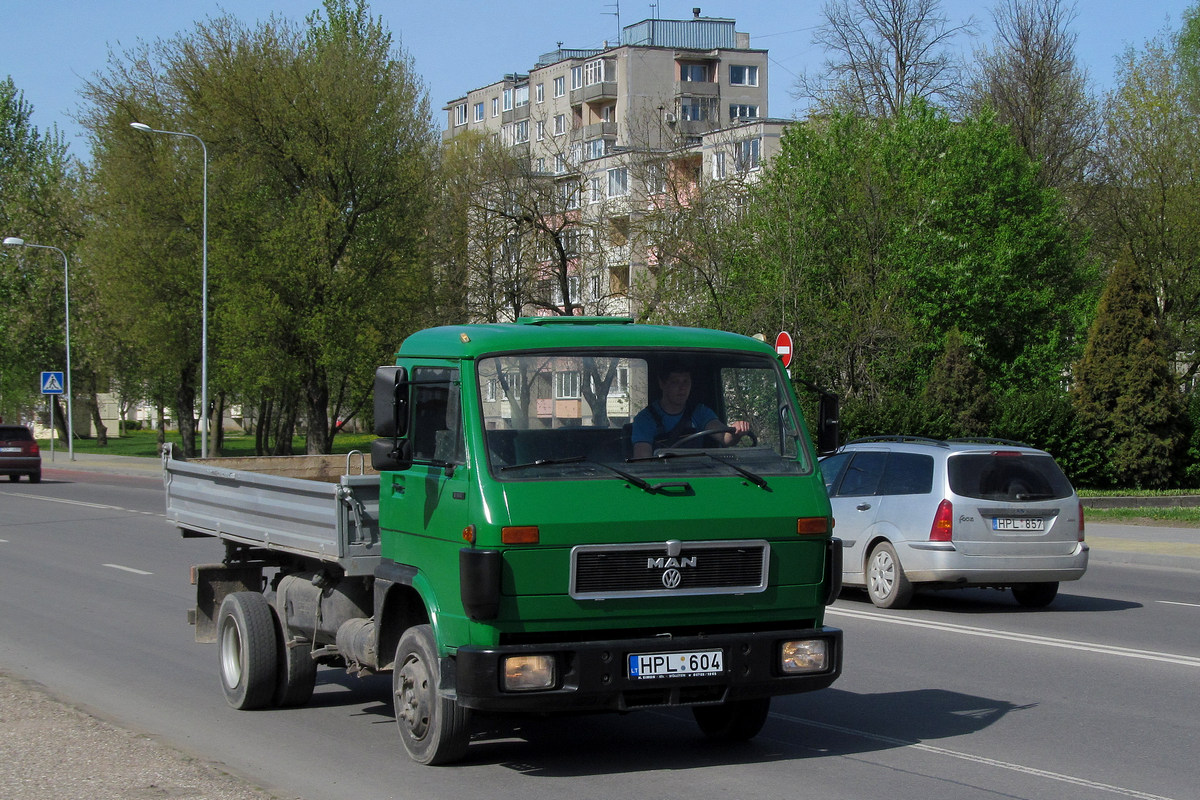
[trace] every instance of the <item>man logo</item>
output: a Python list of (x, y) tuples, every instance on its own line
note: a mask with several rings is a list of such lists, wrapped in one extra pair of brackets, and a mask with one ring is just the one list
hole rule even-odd
[(674, 589), (680, 586), (682, 579), (682, 574), (678, 569), (670, 568), (663, 572), (661, 580), (664, 586), (668, 589)]

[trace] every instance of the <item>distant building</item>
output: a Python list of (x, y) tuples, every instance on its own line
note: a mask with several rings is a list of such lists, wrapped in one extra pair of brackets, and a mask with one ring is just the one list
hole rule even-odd
[[(549, 303), (561, 307), (568, 298), (588, 313), (622, 314), (635, 313), (627, 290), (657, 266), (657, 257), (638, 241), (636, 221), (654, 207), (670, 181), (676, 199), (711, 182), (751, 179), (775, 150), (785, 122), (767, 117), (768, 51), (751, 48), (748, 34), (735, 31), (735, 20), (703, 17), (696, 8), (692, 20), (649, 19), (624, 27), (619, 45), (587, 50), (558, 49), (541, 56), (527, 74), (508, 74), (445, 105), (444, 143), (468, 132), (486, 135), (528, 157), (532, 173), (560, 184), (561, 214), (575, 214), (581, 233), (569, 241), (577, 256), (565, 299), (559, 281), (546, 280)], [(551, 313), (553, 309), (543, 308), (529, 313)]]

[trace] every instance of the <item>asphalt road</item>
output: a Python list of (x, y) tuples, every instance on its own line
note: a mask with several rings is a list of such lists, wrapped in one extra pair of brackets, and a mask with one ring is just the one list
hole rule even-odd
[[(1089, 524), (1092, 564), (1082, 582), (1066, 584), (1050, 610), (1024, 611), (1005, 593), (977, 590), (922, 595), (908, 611), (882, 611), (850, 593), (830, 609), (827, 621), (846, 630), (844, 675), (830, 690), (777, 700), (762, 736), (740, 748), (717, 747), (701, 738), (686, 710), (547, 720), (483, 720), (464, 764), (447, 768), (420, 767), (405, 759), (396, 737), (385, 676), (364, 680), (323, 668), (313, 703), (302, 709), (238, 712), (226, 707), (216, 678), (216, 646), (195, 644), (185, 618), (192, 591), (187, 579), (189, 565), (221, 559), (221, 547), (210, 539), (181, 539), (165, 520), (156, 464), (77, 456), (78, 462), (47, 464), (43, 484), (0, 483), (0, 728), (28, 733), (0, 736), (0, 798), (134, 797), (293, 798), (429, 798), (466, 796), (546, 798), (838, 798), (1009, 798), (1195, 800), (1200, 778), (1194, 743), (1200, 739), (1200, 530)], [(61, 703), (41, 700), (28, 682), (43, 686)], [(22, 764), (21, 757), (41, 765), (32, 781)], [(102, 778), (113, 782), (112, 794), (95, 791)]]

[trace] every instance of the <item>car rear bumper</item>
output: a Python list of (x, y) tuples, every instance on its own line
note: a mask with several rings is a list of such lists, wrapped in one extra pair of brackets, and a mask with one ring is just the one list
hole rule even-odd
[(42, 463), (40, 456), (21, 456), (19, 457), (6, 457), (0, 458), (0, 475), (35, 475), (41, 473)]
[(959, 585), (1010, 585), (1020, 583), (1073, 581), (1081, 578), (1086, 571), (1089, 553), (1088, 544), (1080, 542), (1071, 553), (1060, 555), (967, 555), (953, 548), (951, 543), (947, 549), (931, 549), (931, 544), (926, 542), (909, 543), (899, 556), (908, 579), (914, 583), (937, 583)]

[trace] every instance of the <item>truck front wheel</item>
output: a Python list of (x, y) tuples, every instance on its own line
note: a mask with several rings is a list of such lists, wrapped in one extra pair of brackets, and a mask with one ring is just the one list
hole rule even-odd
[(270, 606), (263, 595), (253, 592), (236, 592), (225, 597), (218, 613), (219, 664), (222, 687), (228, 703), (236, 709), (247, 710), (262, 708), (271, 702), (276, 685), (277, 653), (275, 626)]
[(409, 756), (419, 763), (433, 765), (449, 763), (458, 760), (465, 754), (470, 738), (470, 710), (459, 706), (454, 699), (441, 696), (438, 691), (439, 661), (431, 626), (426, 624), (409, 628), (402, 636), (398, 644), (393, 672), (393, 689), (395, 714), (402, 742)]
[(770, 698), (734, 701), (718, 705), (692, 706), (693, 714), (702, 732), (710, 739), (729, 742), (746, 741), (757, 735), (765, 723), (770, 708)]

